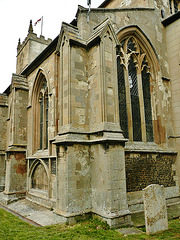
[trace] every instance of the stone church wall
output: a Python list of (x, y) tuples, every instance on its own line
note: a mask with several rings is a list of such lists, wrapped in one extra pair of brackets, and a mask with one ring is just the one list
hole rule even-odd
[[(7, 96), (0, 96), (1, 103), (0, 110), (4, 122), (0, 124), (4, 132), (2, 140), (0, 140), (0, 162), (3, 166), (0, 170), (0, 188), (4, 187), (4, 162), (6, 158), (6, 185), (4, 195), (7, 203), (25, 196), (29, 199), (40, 204), (54, 208), (57, 213), (69, 219), (87, 213), (98, 214), (112, 226), (131, 223), (130, 213), (143, 212), (142, 189), (153, 183), (165, 185), (166, 200), (168, 204), (179, 202), (178, 171), (179, 162), (178, 137), (175, 141), (174, 134), (179, 135), (178, 113), (179, 94), (175, 91), (178, 85), (179, 61), (175, 50), (178, 46), (179, 32), (176, 37), (170, 25), (167, 29), (167, 47), (165, 42), (166, 31), (161, 22), (161, 4), (157, 1), (110, 1), (108, 5), (113, 8), (124, 2), (124, 7), (120, 9), (91, 9), (89, 22), (87, 22), (87, 9), (79, 6), (77, 16), (77, 27), (63, 22), (59, 38), (52, 42), (45, 51), (28, 66), (23, 72), (23, 76), (14, 74), (8, 97), (8, 109), (6, 106)], [(120, 84), (117, 66), (123, 64), (124, 68), (121, 77), (126, 79), (126, 92), (130, 93), (128, 65), (128, 54), (133, 56), (135, 77), (142, 85), (142, 66), (147, 70), (148, 78), (149, 104), (153, 107), (148, 109), (152, 118), (151, 139), (146, 137), (145, 108), (142, 87), (139, 83), (137, 98), (140, 102), (141, 116), (138, 125), (131, 124), (136, 119), (136, 115), (132, 121), (131, 104), (131, 96), (125, 97), (125, 106), (119, 106), (118, 95), (118, 88)], [(27, 40), (18, 46), (17, 72), (30, 62), (37, 54), (40, 42), (34, 34), (31, 22)], [(129, 108), (128, 123), (129, 136), (125, 138), (121, 129), (119, 113), (127, 104)], [(143, 132), (138, 140), (133, 137), (133, 126), (140, 126)], [(130, 49), (130, 54), (123, 46), (122, 40), (133, 45), (134, 50)], [(47, 42), (42, 38), (42, 51)], [(140, 62), (143, 58), (145, 63)], [(7, 146), (5, 141), (7, 136)]]
[(174, 22), (170, 24), (166, 27), (166, 34), (167, 48), (169, 63), (170, 80), (172, 93), (172, 111), (173, 117), (174, 131), (174, 135), (171, 134), (172, 138), (169, 138), (169, 141), (174, 142), (175, 142), (178, 153), (176, 165), (178, 173), (179, 181), (179, 185), (180, 183), (180, 149), (180, 123), (179, 119), (180, 113), (180, 73), (179, 75), (180, 69), (180, 41), (179, 43), (180, 35), (180, 19), (179, 19)]
[(1, 131), (0, 142), (0, 177), (0, 191), (2, 191), (4, 190), (5, 182), (5, 153), (7, 137), (7, 121), (8, 105), (8, 100), (6, 95), (4, 94), (0, 94), (0, 127)]

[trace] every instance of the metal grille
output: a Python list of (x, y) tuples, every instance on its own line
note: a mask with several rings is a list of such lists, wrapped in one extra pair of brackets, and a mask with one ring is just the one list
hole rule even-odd
[(144, 104), (145, 114), (146, 132), (146, 136), (147, 142), (152, 142), (154, 141), (153, 134), (152, 114), (151, 103), (150, 86), (150, 77), (149, 72), (148, 74), (145, 67), (142, 72), (142, 78), (143, 92)]
[(132, 55), (129, 62), (128, 70), (129, 74), (129, 80), (131, 99), (132, 114), (133, 128), (133, 140), (136, 141), (142, 141), (141, 126), (140, 108), (139, 99), (138, 89), (137, 80), (137, 73), (135, 65), (133, 59)]
[[(119, 102), (119, 112), (120, 124), (122, 131), (123, 129), (123, 134), (125, 138), (128, 138), (128, 121), (127, 114), (126, 97), (125, 81), (124, 76), (124, 68), (122, 64), (120, 64), (120, 59), (118, 56), (117, 61), (117, 66), (118, 84)], [(119, 55), (119, 53), (117, 50), (117, 54)]]

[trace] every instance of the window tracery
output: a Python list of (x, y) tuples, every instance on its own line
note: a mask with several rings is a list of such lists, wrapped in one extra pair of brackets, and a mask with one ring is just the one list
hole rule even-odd
[(140, 45), (135, 37), (128, 37), (121, 42), (121, 47), (117, 51), (118, 82), (119, 98), (119, 104), (120, 124), (122, 129), (124, 133), (124, 137), (132, 141), (140, 141), (149, 142), (153, 141), (153, 132), (151, 104), (150, 83), (150, 68), (147, 59), (146, 54)]

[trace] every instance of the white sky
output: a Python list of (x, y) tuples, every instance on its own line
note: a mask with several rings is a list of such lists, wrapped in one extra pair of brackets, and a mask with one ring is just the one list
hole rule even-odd
[[(62, 21), (69, 23), (74, 19), (76, 14), (78, 5), (83, 5), (81, 6), (87, 7), (87, 0), (53, 0), (49, 1), (45, 0), (0, 0), (0, 94), (9, 86), (11, 82), (12, 74), (16, 72), (16, 59), (18, 39), (20, 38), (22, 42), (27, 35), (29, 26), (30, 19), (32, 19), (33, 25), (37, 20), (43, 16), (43, 34), (46, 39), (49, 38), (53, 39), (60, 33), (61, 25)], [(97, 7), (105, 0), (91, 0), (91, 7)], [(40, 35), (41, 23), (39, 22), (35, 27), (33, 26), (34, 33), (37, 33), (38, 37)]]

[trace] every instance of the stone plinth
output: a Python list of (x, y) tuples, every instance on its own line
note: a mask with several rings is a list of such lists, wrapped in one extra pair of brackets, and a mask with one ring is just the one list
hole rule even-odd
[(150, 185), (144, 189), (143, 189), (144, 209), (145, 216), (146, 232), (148, 235), (151, 234), (168, 229), (168, 225), (167, 212), (165, 198), (164, 191), (164, 187), (156, 184), (151, 184), (153, 185)]

